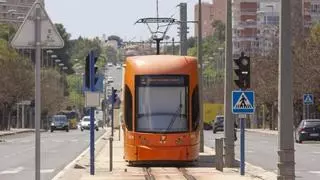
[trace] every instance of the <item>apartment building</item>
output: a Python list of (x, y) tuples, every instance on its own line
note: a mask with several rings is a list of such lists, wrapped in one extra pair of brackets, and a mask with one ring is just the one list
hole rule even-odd
[[(24, 18), (35, 1), (36, 0), (0, 0), (0, 23), (9, 23), (17, 27), (23, 22)], [(44, 0), (42, 0), (43, 4), (44, 6)]]
[(232, 20), (233, 20), (232, 24), (233, 32), (233, 52), (234, 56), (239, 56), (243, 50), (247, 55), (250, 55), (256, 52), (258, 48), (257, 38), (257, 18), (258, 0), (233, 0), (232, 5)]
[(226, 0), (213, 0), (213, 15), (212, 20), (214, 21), (219, 20), (223, 22), (225, 25), (226, 21)]
[[(209, 3), (205, 2), (207, 3), (202, 3), (202, 24), (202, 37), (205, 37), (213, 34), (212, 21), (213, 23), (213, 4)], [(194, 8), (194, 19), (197, 20), (198, 20), (198, 9), (199, 5), (197, 3)], [(197, 23), (195, 23), (194, 34), (195, 32), (194, 36), (197, 37), (198, 35), (198, 27)]]

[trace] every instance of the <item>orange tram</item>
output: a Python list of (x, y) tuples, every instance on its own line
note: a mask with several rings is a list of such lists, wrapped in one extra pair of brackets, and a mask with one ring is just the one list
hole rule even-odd
[(165, 55), (152, 55), (148, 56), (133, 56), (126, 59), (124, 71), (123, 73), (124, 77), (122, 85), (123, 95), (123, 105), (122, 109), (123, 113), (122, 127), (124, 132), (124, 159), (131, 165), (136, 164), (174, 162), (193, 162), (197, 160), (199, 155), (200, 140), (199, 111), (199, 100), (197, 60), (193, 57)]

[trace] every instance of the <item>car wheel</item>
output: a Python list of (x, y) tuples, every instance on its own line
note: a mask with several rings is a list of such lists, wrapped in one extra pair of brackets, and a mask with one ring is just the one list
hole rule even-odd
[(213, 131), (213, 132), (215, 135), (217, 131), (216, 130), (215, 128)]
[(53, 128), (52, 130), (51, 128), (51, 132), (54, 132)]
[(99, 131), (99, 128), (96, 128), (96, 131)]
[(69, 129), (67, 127), (66, 132), (69, 132)]
[(81, 128), (81, 131), (83, 131), (83, 128)]

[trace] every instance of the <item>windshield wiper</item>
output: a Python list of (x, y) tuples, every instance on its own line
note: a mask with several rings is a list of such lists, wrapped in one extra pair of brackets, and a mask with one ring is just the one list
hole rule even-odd
[(170, 128), (171, 130), (171, 128), (178, 116), (179, 114), (181, 118), (181, 115), (182, 105), (181, 103), (178, 107), (177, 111), (176, 111), (171, 120), (169, 125), (166, 130), (167, 132)]

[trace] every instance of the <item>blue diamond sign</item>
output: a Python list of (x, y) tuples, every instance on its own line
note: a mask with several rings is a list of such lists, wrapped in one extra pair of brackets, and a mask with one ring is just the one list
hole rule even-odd
[(303, 100), (304, 105), (310, 105), (314, 104), (313, 98), (314, 100), (313, 94), (307, 93), (309, 94), (304, 94), (303, 99)]
[(235, 114), (253, 114), (255, 110), (254, 92), (252, 91), (232, 91), (232, 113)]

